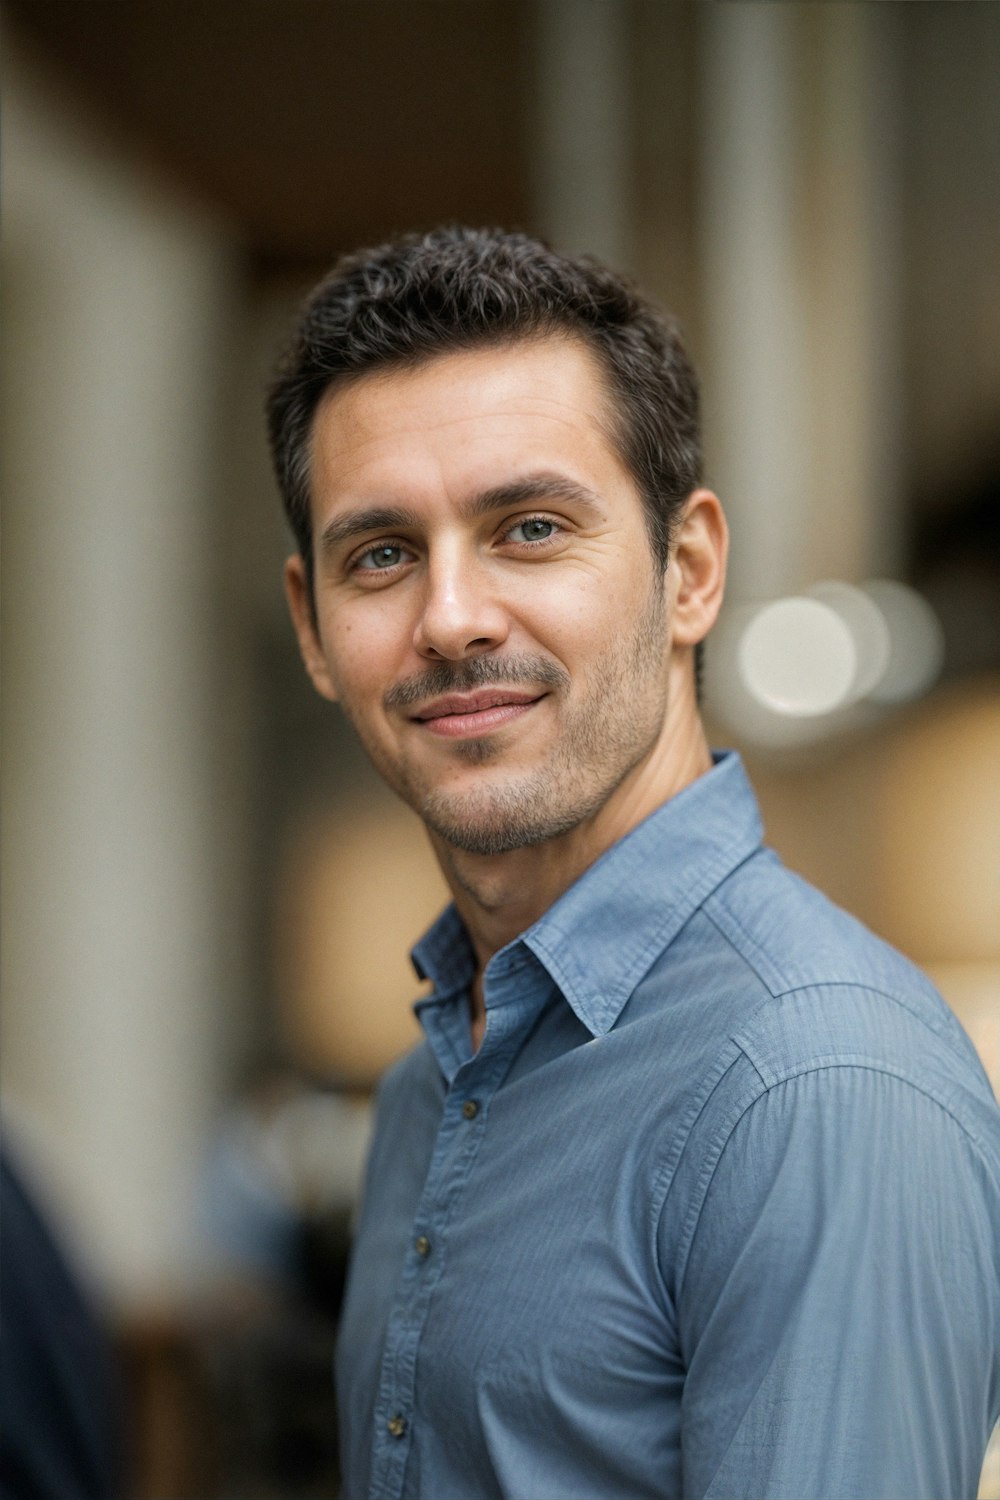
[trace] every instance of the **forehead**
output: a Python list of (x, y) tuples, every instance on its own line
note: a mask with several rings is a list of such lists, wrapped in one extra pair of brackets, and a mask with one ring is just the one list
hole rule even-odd
[(630, 482), (611, 436), (611, 405), (606, 378), (595, 354), (577, 338), (552, 336), (515, 343), (437, 354), (416, 365), (373, 372), (332, 387), (318, 406), (312, 436), (312, 485), (314, 504), (322, 507), (340, 494), (444, 482), (449, 489), (509, 476), (508, 471), (529, 464), (554, 465), (581, 482), (615, 484)]

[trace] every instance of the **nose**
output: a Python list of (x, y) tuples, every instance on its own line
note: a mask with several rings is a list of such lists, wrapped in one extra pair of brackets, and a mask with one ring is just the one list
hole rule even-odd
[(466, 551), (432, 559), (427, 569), (420, 613), (414, 630), (414, 646), (421, 655), (432, 660), (459, 660), (495, 649), (506, 641), (510, 627), (508, 615), (497, 593), (490, 571)]

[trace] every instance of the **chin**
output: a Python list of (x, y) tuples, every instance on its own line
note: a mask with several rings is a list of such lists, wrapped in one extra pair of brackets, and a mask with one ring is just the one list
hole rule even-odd
[(597, 809), (575, 799), (561, 806), (554, 802), (551, 787), (545, 785), (545, 778), (535, 775), (512, 784), (476, 789), (466, 794), (435, 792), (424, 797), (415, 809), (432, 832), (454, 849), (483, 856), (494, 856), (541, 844), (568, 833)]
[(443, 819), (434, 820), (428, 814), (426, 821), (429, 828), (452, 849), (475, 855), (489, 857), (507, 854), (519, 849), (536, 846), (561, 833), (568, 831), (568, 827), (556, 828), (549, 826), (528, 826), (512, 822), (474, 823)]

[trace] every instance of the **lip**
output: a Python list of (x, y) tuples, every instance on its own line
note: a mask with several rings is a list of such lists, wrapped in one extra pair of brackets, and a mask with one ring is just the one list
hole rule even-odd
[(423, 706), (412, 718), (435, 735), (452, 738), (471, 737), (491, 732), (526, 714), (545, 694), (525, 692), (513, 689), (491, 688), (467, 694), (453, 694), (440, 697)]

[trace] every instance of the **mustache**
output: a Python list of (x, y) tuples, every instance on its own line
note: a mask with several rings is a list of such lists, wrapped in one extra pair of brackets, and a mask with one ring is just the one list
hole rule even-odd
[(500, 657), (487, 655), (456, 662), (442, 661), (426, 671), (402, 680), (386, 692), (383, 705), (389, 710), (407, 709), (426, 699), (488, 686), (501, 685), (505, 686), (528, 685), (559, 689), (569, 685), (569, 673), (550, 660), (532, 655)]

